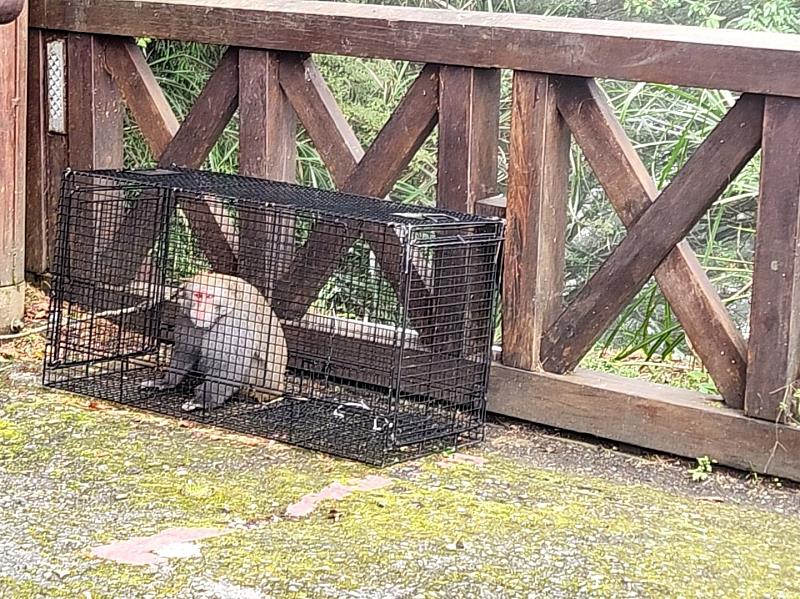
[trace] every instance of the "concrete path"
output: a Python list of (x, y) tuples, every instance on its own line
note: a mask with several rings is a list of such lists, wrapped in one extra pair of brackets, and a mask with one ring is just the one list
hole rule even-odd
[(551, 432), (506, 424), (493, 424), (488, 442), (461, 455), (437, 456), (380, 470), (264, 441), (229, 435), (42, 389), (31, 374), (7, 374), (0, 390), (0, 597), (139, 598), (157, 597), (243, 599), (274, 597), (387, 598), (438, 597), (800, 597), (800, 492), (783, 484), (715, 470), (706, 482), (692, 482), (686, 462), (655, 456), (636, 456), (615, 451), (609, 446), (555, 438)]

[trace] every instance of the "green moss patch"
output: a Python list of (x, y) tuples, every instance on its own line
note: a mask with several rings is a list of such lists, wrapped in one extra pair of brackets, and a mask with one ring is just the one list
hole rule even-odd
[[(89, 402), (84, 399), (44, 392), (25, 398), (5, 389), (0, 406), (0, 474), (15, 482), (3, 493), (24, 493), (30, 500), (15, 503), (14, 519), (49, 567), (69, 574), (46, 577), (36, 571), (19, 573), (5, 586), (20, 596), (79, 596), (89, 590), (93, 597), (147, 595), (170, 597), (211, 580), (278, 596), (338, 597), (356, 591), (370, 597), (404, 592), (447, 596), (486, 593), (495, 596), (519, 596), (530, 592), (540, 596), (647, 597), (710, 596), (791, 596), (800, 594), (800, 521), (776, 514), (692, 499), (639, 485), (622, 485), (601, 480), (532, 469), (500, 454), (476, 449), (488, 461), (483, 465), (453, 463), (443, 468), (440, 455), (382, 470), (272, 443), (257, 441)], [(125, 566), (92, 558), (88, 550), (95, 545), (156, 533), (172, 526), (210, 526), (231, 528), (231, 534), (199, 542), (203, 555), (154, 567)], [(299, 519), (285, 518), (286, 507), (333, 482), (345, 483), (377, 472), (392, 479), (392, 486), (321, 502), (309, 516)]]

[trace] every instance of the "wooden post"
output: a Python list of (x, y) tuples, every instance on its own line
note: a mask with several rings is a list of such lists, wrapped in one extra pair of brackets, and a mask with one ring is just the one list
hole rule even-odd
[(103, 44), (100, 38), (91, 35), (73, 34), (68, 37), (67, 48), (67, 129), (69, 137), (69, 160), (71, 168), (84, 169), (118, 168), (122, 166), (123, 155), (122, 129), (124, 112), (119, 91), (105, 65)]
[[(239, 54), (240, 138), (240, 174), (288, 182), (295, 182), (297, 153), (296, 142), (296, 115), (279, 82), (280, 55), (269, 51), (240, 49)], [(270, 210), (241, 210), (239, 226), (239, 273), (271, 299), (274, 282), (286, 272), (293, 259), (295, 246), (294, 219), (288, 216), (279, 216)]]
[(558, 315), (562, 307), (569, 166), (570, 133), (558, 111), (555, 81), (548, 75), (515, 71), (513, 81), (507, 215), (503, 285), (503, 319), (502, 360), (505, 365), (528, 370), (539, 369), (541, 337)]
[[(66, 40), (63, 34), (31, 29), (29, 33), (27, 128), (27, 193), (25, 221), (26, 242), (25, 247), (25, 268), (28, 273), (36, 276), (48, 272), (52, 264), (56, 230), (58, 196), (62, 174), (68, 163), (68, 137), (64, 126), (66, 122), (66, 97), (55, 93), (48, 98), (48, 44), (53, 44), (54, 55), (63, 57), (62, 68), (66, 63)], [(52, 100), (54, 110), (54, 122), (50, 123), (49, 104)], [(54, 60), (54, 72), (58, 67), (58, 62)], [(61, 79), (65, 80), (66, 75), (63, 71)], [(59, 91), (65, 92), (63, 85)]]
[[(120, 93), (105, 65), (103, 42), (96, 35), (72, 34), (67, 37), (67, 126), (69, 166), (74, 169), (120, 168), (123, 163), (123, 108)], [(114, 234), (125, 215), (116, 202), (98, 202), (73, 205), (71, 215), (73, 237), (70, 242), (71, 275), (91, 287), (91, 281), (111, 279), (111, 272), (97, 272), (97, 257), (113, 242)], [(120, 267), (109, 265), (108, 270)]]
[(24, 241), (26, 115), (27, 59), (27, 12), (24, 8), (16, 21), (0, 26), (0, 331), (6, 331), (21, 320), (24, 308)]
[[(474, 213), (478, 200), (497, 194), (497, 180), (499, 125), (500, 71), (493, 69), (479, 69), (451, 66), (441, 66), (439, 74), (439, 119), (437, 205), (444, 208)], [(463, 353), (470, 351), (469, 308), (471, 293), (471, 274), (466, 266), (470, 261), (469, 250), (462, 248), (436, 249), (433, 259), (434, 266), (432, 295), (436, 326), (419, 332), (420, 338), (438, 351)]]
[(793, 392), (800, 370), (800, 262), (798, 254), (800, 243), (800, 140), (797, 133), (800, 128), (800, 100), (767, 96), (765, 101), (762, 149), (761, 186), (758, 207), (757, 230), (751, 311), (751, 330), (749, 344), (745, 400), (745, 413), (749, 416), (771, 420), (784, 420), (793, 413)]
[(442, 66), (439, 75), (439, 136), (437, 206), (474, 213), (476, 201), (496, 194), (499, 126), (500, 71), (492, 69), (477, 69), (462, 67)]

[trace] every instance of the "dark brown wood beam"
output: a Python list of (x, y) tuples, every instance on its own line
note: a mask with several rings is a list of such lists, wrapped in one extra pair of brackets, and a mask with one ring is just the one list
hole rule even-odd
[(335, 182), (337, 186), (342, 187), (364, 154), (362, 147), (313, 61), (308, 56), (287, 54), (282, 57), (280, 73), (280, 81), (285, 93)]
[(118, 168), (122, 166), (123, 156), (122, 129), (123, 125), (123, 108), (121, 96), (105, 66), (105, 45), (99, 37), (88, 35), (69, 35), (67, 42), (67, 131), (69, 138), (69, 162), (72, 169), (91, 169)]
[[(239, 94), (240, 98), (239, 171), (243, 175), (294, 183), (296, 176), (297, 152), (297, 117), (280, 84), (281, 56), (277, 53), (260, 50), (239, 49)], [(239, 274), (272, 300), (273, 289), (277, 279), (286, 273), (295, 253), (295, 219), (283, 209), (280, 214), (274, 210), (248, 209), (243, 206), (239, 210), (239, 243), (238, 264)]]
[(794, 99), (767, 97), (765, 101), (761, 181), (758, 209), (756, 243), (750, 323), (749, 360), (745, 409), (746, 415), (773, 421), (785, 420), (796, 413), (794, 394), (800, 370), (800, 258), (797, 251), (800, 246), (800, 120), (800, 102)]
[(237, 48), (229, 48), (224, 54), (186, 117), (158, 160), (159, 166), (167, 167), (174, 165), (191, 168), (200, 168), (206, 159), (238, 107), (239, 89), (238, 82), (239, 72)]
[[(658, 195), (655, 184), (616, 117), (604, 92), (594, 80), (563, 77), (558, 79), (558, 107), (612, 205), (625, 226), (629, 229), (647, 211)], [(656, 281), (682, 325), (693, 347), (710, 373), (727, 405), (742, 409), (747, 365), (747, 347), (744, 339), (731, 318), (688, 243), (684, 239), (670, 252), (655, 272)]]
[[(500, 84), (500, 71), (495, 69), (479, 69), (449, 65), (440, 67), (439, 84), (439, 107), (437, 173), (437, 206), (474, 214), (477, 200), (497, 193)], [(462, 246), (435, 249), (433, 257), (432, 305), (431, 326), (420, 331), (423, 342), (450, 352), (460, 352), (466, 349), (466, 339), (475, 336), (464, 308), (472, 295), (473, 274), (465, 266), (468, 261), (468, 250)]]
[(800, 480), (800, 429), (747, 417), (738, 410), (726, 407), (714, 398), (690, 391), (580, 369), (569, 375), (559, 375), (543, 372), (528, 372), (495, 365), (492, 369), (489, 385), (488, 408), (491, 412), (690, 458), (708, 456), (721, 464), (752, 472)]
[(477, 69), (461, 67), (445, 66), (440, 68), (439, 99), (439, 131), (437, 193), (437, 206), (473, 213), (477, 200), (497, 193), (498, 146), (499, 136), (500, 71), (492, 69)]
[[(358, 165), (345, 180), (343, 188), (351, 192), (376, 197), (385, 197), (391, 190), (397, 179), (404, 171), (437, 124), (438, 117), (439, 65), (426, 65), (406, 93), (380, 133), (360, 160)], [(392, 176), (377, 176), (378, 173), (388, 173)]]
[(760, 147), (764, 98), (745, 94), (736, 103), (659, 196), (629, 230), (627, 237), (621, 242), (546, 333), (542, 346), (542, 364), (547, 371), (562, 373), (574, 367), (621, 311), (634, 297), (662, 261), (687, 234)]
[(230, 0), (216, 4), (201, 0), (106, 0), (100, 3), (95, 0), (34, 0), (31, 5), (31, 22), (34, 27), (129, 36), (145, 36), (290, 51), (392, 59), (488, 68), (504, 68), (556, 74), (653, 82), (800, 97), (800, 79), (785, 74), (796, 72), (800, 41), (795, 35), (666, 25), (511, 14), (454, 11), (330, 2), (267, 0)]
[(277, 53), (259, 50), (239, 49), (240, 144), (239, 151), (240, 172), (244, 175), (288, 182), (295, 182), (297, 156), (296, 145), (297, 117), (280, 84), (281, 55)]
[[(439, 84), (435, 66), (425, 68), (415, 80), (374, 141), (371, 149), (365, 154), (313, 63), (300, 57), (294, 57), (281, 62), (281, 83), (290, 101), (321, 155), (337, 185), (344, 191), (365, 195), (385, 195), (395, 183), (429, 133), (437, 113), (436, 96), (429, 92)], [(393, 260), (396, 256), (392, 240), (378, 240), (374, 231), (345, 224), (338, 226), (315, 226), (284, 277), (277, 284), (276, 311), (283, 318), (297, 318), (306, 311), (334, 270), (341, 257), (361, 234), (365, 235), (381, 266), (396, 290), (400, 290), (403, 282)], [(415, 297), (427, 297), (427, 289), (421, 276), (412, 268), (411, 285)]]
[(105, 47), (105, 63), (119, 89), (123, 99), (155, 157), (161, 157), (179, 129), (179, 123), (151, 69), (142, 50), (132, 40), (108, 38)]
[(504, 250), (503, 300), (503, 363), (509, 366), (530, 370), (540, 368), (540, 349), (542, 336), (562, 310), (568, 193), (570, 134), (557, 108), (555, 83), (552, 76), (516, 71), (513, 78), (512, 95), (507, 222)]
[[(105, 46), (99, 37), (85, 34), (70, 34), (67, 39), (67, 108), (68, 164), (72, 169), (85, 170), (123, 167), (123, 121), (124, 111), (121, 96), (105, 66), (104, 52)], [(123, 219), (123, 211), (113, 209), (109, 202), (75, 202), (70, 217), (74, 224), (69, 244), (70, 274), (76, 279), (87, 281), (106, 278), (117, 267), (113, 264), (99, 263), (96, 257), (109, 248)], [(108, 197), (114, 197), (114, 192), (108, 192)]]

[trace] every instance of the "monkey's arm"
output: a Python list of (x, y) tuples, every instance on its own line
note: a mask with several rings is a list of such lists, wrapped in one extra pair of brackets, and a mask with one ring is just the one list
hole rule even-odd
[(180, 384), (188, 372), (196, 363), (202, 341), (199, 330), (191, 324), (188, 318), (181, 315), (176, 319), (175, 334), (175, 341), (169, 366), (164, 376), (158, 379), (145, 381), (139, 386), (143, 388), (168, 389), (173, 388)]
[(184, 404), (183, 409), (187, 411), (198, 409), (212, 410), (221, 406), (243, 386), (244, 376), (250, 367), (252, 356), (252, 350), (246, 340), (249, 330), (243, 323), (237, 313), (221, 320), (205, 337), (199, 353), (198, 370), (204, 374), (205, 380), (200, 386), (196, 387), (193, 400)]
[[(205, 379), (203, 383), (195, 388), (193, 400), (183, 404), (182, 409), (188, 411), (199, 409), (212, 410), (221, 406), (241, 388), (241, 378), (235, 374), (249, 357), (245, 355), (233, 359), (215, 359), (209, 356), (202, 356), (200, 363), (200, 368), (205, 374)], [(236, 352), (231, 352), (231, 357), (237, 356)]]

